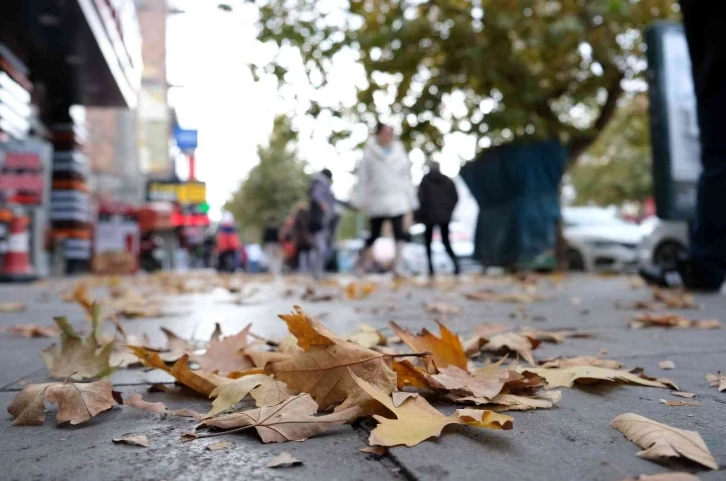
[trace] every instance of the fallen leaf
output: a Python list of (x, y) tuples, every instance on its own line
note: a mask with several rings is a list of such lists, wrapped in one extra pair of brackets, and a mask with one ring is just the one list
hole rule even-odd
[(210, 398), (215, 398), (212, 404), (212, 408), (204, 417), (211, 417), (236, 405), (249, 394), (255, 399), (257, 407), (273, 405), (278, 404), (292, 395), (285, 384), (265, 375), (249, 375), (236, 380), (231, 380), (218, 385), (210, 395)]
[(135, 393), (125, 400), (125, 404), (134, 408), (157, 414), (172, 415), (183, 417), (190, 417), (197, 420), (201, 420), (205, 415), (188, 409), (170, 410), (161, 402), (153, 403), (147, 402), (143, 400), (141, 394)]
[(675, 309), (695, 309), (699, 308), (692, 294), (690, 294), (682, 290), (671, 290), (655, 287), (652, 292), (654, 301), (661, 302), (665, 304), (668, 308)]
[(408, 360), (392, 361), (392, 368), (397, 376), (397, 388), (400, 390), (406, 387), (411, 387), (421, 389), (427, 389), (431, 387), (428, 373), (424, 370), (415, 366)]
[(439, 369), (448, 366), (454, 366), (466, 371), (468, 361), (459, 337), (446, 328), (446, 326), (439, 322), (441, 338), (438, 338), (425, 328), (417, 335), (391, 321), (390, 324), (394, 331), (403, 341), (407, 346), (415, 352), (430, 352), (431, 356), (425, 360), (426, 366), (430, 373), (435, 373)]
[[(310, 395), (306, 393), (288, 398), (280, 403), (272, 406), (267, 406), (247, 411), (229, 414), (209, 419), (203, 420), (201, 424), (226, 430), (237, 431), (254, 427), (264, 443), (294, 441), (303, 441), (326, 430), (331, 427), (352, 421), (350, 412), (343, 411), (321, 416), (315, 416), (318, 406)], [(191, 437), (205, 437), (202, 435), (186, 434)]]
[(718, 469), (718, 465), (702, 438), (697, 432), (678, 429), (652, 420), (636, 414), (630, 413), (617, 416), (609, 425), (622, 433), (630, 440), (645, 450), (636, 455), (646, 459), (657, 460), (664, 457), (676, 457), (681, 456), (714, 470)]
[(42, 384), (36, 384), (26, 385), (10, 404), (7, 409), (14, 419), (12, 426), (37, 425), (42, 425), (45, 419), (45, 409), (44, 400), (45, 392), (48, 386), (52, 385), (52, 383), (46, 383)]
[(667, 360), (663, 360), (658, 363), (659, 368), (663, 370), (671, 370), (675, 369), (675, 365), (673, 361)]
[(24, 337), (30, 338), (53, 337), (59, 337), (60, 331), (57, 326), (41, 326), (34, 324), (21, 324), (2, 329), (2, 332), (17, 334)]
[(228, 441), (222, 441), (214, 443), (213, 443), (206, 446), (206, 449), (211, 451), (215, 451), (225, 449), (231, 447), (232, 443)]
[(113, 372), (115, 368), (110, 365), (110, 357), (114, 346), (112, 342), (101, 346), (97, 339), (100, 320), (99, 308), (96, 304), (92, 318), (92, 332), (84, 339), (78, 335), (65, 317), (58, 317), (54, 319), (60, 330), (60, 349), (54, 344), (39, 353), (51, 375), (58, 378), (84, 379), (102, 377), (106, 376)]
[(685, 398), (690, 398), (688, 399), (695, 397), (696, 395), (695, 393), (676, 391), (672, 391), (671, 394), (672, 395)]
[(698, 401), (690, 401), (674, 400), (670, 400), (660, 399), (660, 402), (668, 406), (700, 406), (702, 403)]
[(717, 387), (720, 392), (726, 391), (726, 376), (719, 371), (717, 374), (706, 374), (705, 377), (709, 383), (711, 387)]
[(91, 319), (93, 316), (94, 301), (90, 297), (88, 290), (88, 285), (84, 283), (79, 283), (74, 290), (69, 298), (70, 302), (76, 302), (83, 308), (86, 313), (88, 318)]
[(353, 342), (363, 347), (370, 349), (379, 346), (385, 346), (387, 342), (386, 337), (381, 334), (377, 329), (367, 324), (359, 324), (357, 327), (357, 332), (346, 337), (346, 340)]
[(512, 332), (507, 332), (492, 336), (487, 344), (482, 348), (487, 351), (496, 352), (503, 350), (515, 352), (531, 365), (536, 365), (531, 351), (540, 345), (539, 340), (528, 337)]
[(639, 329), (645, 327), (682, 328), (693, 328), (706, 330), (719, 329), (723, 326), (719, 320), (714, 319), (696, 320), (691, 320), (677, 314), (669, 313), (642, 313), (635, 317), (630, 323), (630, 327), (634, 329)]
[(280, 316), (288, 325), (289, 330), (298, 340), (298, 344), (305, 352), (296, 354), (291, 360), (269, 364), (265, 368), (265, 373), (272, 374), (294, 391), (310, 393), (322, 410), (339, 403), (359, 391), (351, 377), (350, 372), (360, 376), (387, 392), (392, 392), (396, 384), (396, 374), (391, 368), (391, 357), (365, 348), (337, 337), (323, 325), (314, 319), (306, 315), (298, 307), (292, 316)]
[(626, 478), (620, 481), (700, 481), (698, 477), (689, 473), (681, 472), (670, 472), (653, 475), (639, 475), (637, 479), (630, 478)]
[(439, 369), (439, 374), (431, 376), (433, 385), (438, 388), (459, 393), (464, 393), (473, 397), (490, 399), (500, 393), (505, 383), (498, 378), (493, 379), (487, 378), (482, 378), (478, 379), (467, 372), (454, 366), (449, 366), (444, 368)]
[(170, 369), (160, 357), (158, 353), (149, 351), (144, 348), (136, 346), (128, 346), (132, 351), (141, 361), (146, 366), (163, 370), (175, 378), (180, 383), (190, 388), (195, 391), (206, 395), (210, 395), (217, 385), (207, 377), (190, 370), (188, 366), (188, 355), (183, 355)]
[(270, 351), (257, 351), (246, 349), (241, 352), (249, 358), (255, 368), (264, 368), (267, 364), (284, 361), (291, 359), (293, 355), (285, 353)]
[(113, 443), (120, 444), (126, 444), (139, 446), (144, 447), (149, 447), (150, 443), (146, 435), (137, 435), (135, 436), (129, 436), (120, 438), (116, 438), (112, 439)]
[(328, 302), (336, 299), (337, 294), (333, 292), (317, 292), (313, 287), (308, 287), (300, 299), (309, 302)]
[(617, 370), (593, 366), (574, 366), (566, 368), (552, 368), (548, 369), (538, 368), (524, 368), (524, 372), (530, 372), (538, 375), (546, 379), (548, 388), (568, 387), (572, 387), (575, 382), (587, 384), (599, 381), (608, 381), (613, 382), (617, 381), (653, 387), (665, 388), (668, 386), (660, 381), (646, 379), (630, 372), (623, 370)]
[(437, 314), (445, 316), (450, 315), (457, 315), (463, 313), (463, 308), (449, 304), (443, 303), (426, 303), (424, 307), (426, 311)]
[(25, 310), (26, 308), (25, 304), (17, 302), (4, 302), (0, 304), (0, 313), (8, 313), (21, 312)]
[(470, 300), (477, 301), (503, 302), (512, 303), (531, 303), (537, 301), (546, 300), (550, 297), (531, 292), (499, 292), (489, 289), (479, 291), (465, 294), (465, 297)]
[(564, 368), (578, 366), (594, 366), (612, 369), (620, 369), (624, 366), (620, 362), (613, 360), (603, 359), (598, 356), (576, 356), (576, 357), (552, 359), (541, 363), (539, 367), (546, 368)]
[(534, 396), (525, 396), (509, 394), (499, 394), (490, 399), (471, 396), (456, 399), (457, 402), (473, 403), (479, 405), (486, 405), (490, 409), (497, 412), (511, 410), (516, 410), (520, 411), (538, 409), (548, 409), (553, 407), (561, 398), (561, 391), (547, 391)]
[(473, 334), (464, 341), (463, 345), (466, 355), (470, 357), (477, 355), (481, 349), (488, 341), (490, 336), (509, 330), (511, 328), (504, 324), (499, 324), (483, 323), (476, 326)]
[(444, 427), (450, 424), (465, 424), (477, 427), (496, 429), (512, 429), (514, 421), (511, 417), (484, 410), (468, 409), (458, 409), (450, 416), (446, 416), (431, 406), (424, 398), (418, 396), (406, 398), (400, 406), (396, 407), (388, 394), (373, 386), (357, 376), (353, 376), (354, 381), (369, 395), (393, 413), (396, 419), (392, 419), (378, 415), (372, 416), (379, 424), (371, 433), (368, 444), (388, 447), (400, 445), (414, 446), (427, 439), (440, 436)]
[(386, 447), (378, 446), (366, 446), (368, 447), (359, 448), (359, 452), (367, 453), (368, 454), (372, 454), (379, 457), (387, 454), (388, 450)]
[(169, 362), (171, 363), (175, 362), (185, 354), (189, 354), (196, 350), (197, 346), (192, 342), (179, 336), (167, 328), (162, 327), (161, 329), (167, 339), (166, 347), (163, 351), (159, 353), (160, 358), (165, 362)]
[(345, 294), (348, 299), (357, 300), (364, 299), (368, 297), (375, 291), (377, 287), (375, 283), (367, 282), (362, 283), (350, 282), (345, 288)]
[(209, 372), (218, 372), (223, 375), (230, 372), (248, 369), (255, 367), (253, 364), (241, 351), (247, 347), (248, 343), (249, 332), (251, 328), (251, 323), (241, 331), (234, 335), (219, 339), (212, 339), (209, 344), (208, 348), (203, 355), (194, 355), (190, 358), (198, 363), (202, 370)]
[(296, 465), (302, 464), (303, 462), (286, 452), (282, 452), (268, 463), (267, 466), (269, 468), (290, 467)]

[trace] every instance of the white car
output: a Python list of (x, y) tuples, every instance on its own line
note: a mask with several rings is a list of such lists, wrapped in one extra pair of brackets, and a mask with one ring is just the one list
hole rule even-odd
[(636, 269), (638, 265), (638, 247), (644, 235), (643, 229), (636, 224), (619, 218), (615, 210), (596, 207), (565, 207), (562, 211), (564, 226), (564, 237), (568, 245), (568, 258), (570, 270), (579, 271), (600, 271), (617, 272)]
[(667, 221), (654, 217), (655, 221), (649, 221), (654, 225), (651, 230), (642, 240), (639, 246), (639, 259), (641, 265), (656, 265), (665, 269), (671, 269), (675, 268), (677, 259), (686, 253), (688, 245), (688, 237), (689, 235), (687, 223), (682, 221)]

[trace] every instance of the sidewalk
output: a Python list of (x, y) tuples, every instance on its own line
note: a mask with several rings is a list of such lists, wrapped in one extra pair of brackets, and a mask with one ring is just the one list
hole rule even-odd
[[(616, 304), (652, 299), (649, 289), (631, 287), (630, 279), (572, 276), (560, 282), (540, 281), (538, 291), (552, 298), (528, 304), (467, 300), (462, 294), (491, 286), (487, 281), (464, 281), (454, 288), (430, 288), (407, 283), (395, 291), (386, 280), (365, 300), (301, 301), (302, 286), (289, 282), (284, 286), (258, 281), (246, 282), (242, 306), (234, 301), (240, 296), (220, 289), (208, 293), (170, 296), (166, 300), (166, 317), (122, 321), (129, 334), (148, 334), (154, 344), (164, 345), (165, 339), (159, 327), (166, 327), (185, 338), (208, 340), (218, 321), (224, 335), (235, 334), (252, 321), (252, 332), (269, 339), (281, 339), (289, 333), (277, 314), (288, 313), (296, 303), (340, 336), (352, 333), (360, 323), (369, 324), (392, 336), (388, 323), (391, 319), (415, 332), (425, 327), (436, 332), (435, 315), (424, 308), (424, 303), (439, 302), (462, 307), (463, 313), (441, 318), (448, 328), (465, 338), (481, 322), (551, 330), (575, 328), (595, 337), (565, 340), (562, 344), (544, 343), (533, 352), (537, 361), (561, 356), (596, 355), (605, 348), (608, 357), (631, 367), (641, 367), (652, 377), (668, 377), (684, 391), (694, 392), (701, 407), (673, 407), (662, 404), (659, 399), (675, 399), (668, 390), (608, 384), (562, 389), (562, 399), (554, 409), (504, 413), (515, 418), (513, 431), (491, 431), (458, 426), (445, 429), (441, 437), (411, 448), (396, 447), (380, 458), (357, 451), (366, 445), (373, 422), (341, 426), (301, 443), (263, 444), (254, 433), (241, 433), (183, 443), (179, 434), (196, 426), (192, 419), (155, 415), (121, 405), (78, 426), (57, 425), (52, 405), (42, 426), (11, 426), (11, 417), (6, 413), (0, 437), (0, 462), (4, 471), (0, 478), (10, 480), (230, 480), (234, 479), (433, 480), (611, 481), (674, 470), (693, 472), (703, 481), (726, 480), (726, 393), (709, 386), (703, 375), (726, 370), (726, 329), (714, 330), (649, 328), (632, 331), (627, 322), (640, 311), (617, 309)], [(675, 427), (699, 432), (722, 470), (709, 472), (695, 465), (677, 461), (661, 464), (635, 456), (641, 449), (608, 425), (612, 419), (622, 413), (635, 413)], [(80, 306), (62, 301), (59, 293), (70, 284), (49, 283), (36, 285), (0, 285), (0, 300), (26, 303), (25, 312), (0, 313), (0, 328), (26, 323), (50, 325), (54, 316), (67, 315), (78, 330), (89, 330)], [(26, 383), (46, 382), (48, 373), (38, 353), (57, 339), (29, 339), (0, 332), (0, 405), (6, 407)], [(151, 383), (173, 383), (173, 379), (160, 370), (120, 369), (109, 379), (124, 396), (140, 392), (147, 402), (164, 402), (170, 409), (187, 408), (206, 413), (210, 401), (190, 394), (147, 393)], [(696, 296), (703, 309), (675, 311), (689, 318), (726, 320), (726, 296)], [(288, 469), (269, 469), (265, 464), (284, 450), (305, 463)], [(132, 434), (147, 434), (151, 444), (147, 449), (113, 444), (110, 439)], [(232, 448), (209, 452), (205, 446), (221, 441), (232, 441)], [(667, 371), (659, 370), (659, 361), (672, 360), (677, 368)], [(446, 415), (461, 406), (437, 405)], [(335, 290), (329, 287), (317, 287), (319, 291)]]

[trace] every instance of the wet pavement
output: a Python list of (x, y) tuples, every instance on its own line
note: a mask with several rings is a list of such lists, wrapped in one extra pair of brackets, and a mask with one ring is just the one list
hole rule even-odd
[[(633, 367), (643, 367), (650, 376), (666, 376), (685, 391), (695, 392), (701, 407), (668, 407), (660, 399), (674, 399), (667, 390), (630, 386), (603, 385), (563, 390), (562, 399), (555, 409), (507, 413), (516, 419), (513, 431), (479, 430), (461, 426), (446, 429), (442, 437), (411, 448), (394, 448), (380, 458), (357, 451), (365, 446), (371, 422), (336, 428), (302, 443), (262, 444), (254, 433), (241, 433), (183, 443), (179, 434), (194, 427), (194, 420), (146, 413), (126, 406), (117, 407), (77, 426), (57, 425), (51, 404), (43, 426), (10, 427), (11, 416), (5, 413), (5, 428), (0, 433), (0, 461), (4, 471), (0, 478), (10, 480), (155, 480), (308, 479), (373, 480), (384, 479), (429, 480), (573, 480), (612, 481), (676, 469), (697, 473), (701, 480), (725, 480), (726, 470), (707, 472), (681, 461), (661, 464), (635, 457), (640, 449), (608, 425), (616, 415), (631, 412), (680, 428), (699, 431), (720, 466), (726, 466), (726, 395), (709, 386), (703, 375), (726, 370), (726, 330), (678, 329), (630, 329), (627, 322), (638, 312), (616, 308), (616, 303), (651, 299), (649, 289), (633, 287), (629, 278), (575, 276), (538, 282), (538, 291), (550, 298), (528, 304), (470, 301), (462, 294), (487, 288), (509, 290), (513, 285), (498, 279), (467, 278), (456, 284), (444, 282), (433, 288), (409, 282), (396, 287), (387, 279), (377, 277), (378, 289), (365, 300), (302, 301), (303, 281), (294, 277), (275, 284), (260, 278), (246, 281), (241, 295), (217, 288), (211, 292), (164, 297), (164, 317), (122, 321), (129, 334), (148, 334), (153, 344), (164, 345), (165, 338), (158, 327), (166, 327), (183, 337), (206, 340), (219, 322), (225, 335), (234, 334), (251, 322), (253, 333), (274, 340), (286, 336), (286, 325), (276, 317), (298, 304), (338, 334), (352, 333), (361, 322), (385, 329), (391, 320), (418, 332), (422, 327), (435, 328), (434, 319), (441, 318), (450, 329), (466, 337), (478, 323), (495, 323), (551, 330), (574, 329), (595, 335), (585, 339), (568, 339), (562, 344), (544, 343), (533, 353), (538, 360), (559, 356), (594, 355), (607, 349), (606, 357)], [(67, 315), (80, 331), (89, 327), (78, 304), (62, 302), (61, 294), (71, 287), (73, 281), (58, 281), (29, 285), (0, 285), (0, 300), (26, 303), (26, 311), (0, 314), (0, 328), (25, 323), (50, 325), (54, 316)], [(23, 385), (49, 379), (38, 353), (55, 340), (46, 338), (28, 339), (0, 332), (0, 404), (6, 407)], [(164, 372), (136, 368), (119, 370), (110, 377), (114, 387), (125, 395), (138, 392), (149, 402), (163, 402), (171, 407), (207, 411), (210, 401), (187, 393), (147, 393), (151, 383), (174, 383)], [(726, 319), (726, 296), (697, 296), (701, 309), (677, 311), (687, 317)], [(303, 461), (303, 466), (272, 470), (265, 465), (283, 450)], [(110, 439), (131, 434), (147, 434), (151, 444), (149, 449), (113, 444)], [(424, 309), (425, 303), (440, 302), (462, 307), (462, 313), (440, 317)], [(209, 451), (205, 446), (223, 440), (233, 442), (229, 450)], [(674, 361), (676, 369), (662, 372), (657, 363), (666, 359)], [(338, 287), (316, 287), (317, 292), (339, 293)], [(442, 412), (452, 411), (455, 406), (441, 405)]]

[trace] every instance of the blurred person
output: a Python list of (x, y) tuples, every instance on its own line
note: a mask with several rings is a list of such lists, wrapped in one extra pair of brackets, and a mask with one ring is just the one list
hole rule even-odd
[(347, 206), (347, 203), (337, 200), (331, 188), (333, 179), (332, 172), (326, 168), (313, 178), (310, 186), (309, 193), (311, 231), (315, 238), (315, 247), (318, 251), (314, 273), (316, 277), (322, 276), (325, 270), (325, 266), (330, 257), (335, 236), (335, 232), (339, 219), (336, 207), (339, 204)]
[(247, 272), (252, 273), (259, 273), (262, 267), (263, 253), (262, 249), (260, 245), (256, 243), (246, 244), (245, 249), (246, 254), (247, 258)]
[(315, 248), (315, 241), (314, 236), (310, 229), (310, 213), (308, 205), (302, 201), (296, 206), (291, 234), (295, 243), (298, 260), (298, 268), (300, 272), (307, 273), (314, 273), (314, 268), (316, 261), (317, 250)]
[(372, 252), (371, 247), (380, 236), (383, 224), (387, 221), (391, 222), (396, 245), (396, 251), (394, 263), (394, 274), (400, 275), (399, 265), (404, 244), (408, 239), (404, 224), (404, 216), (418, 208), (418, 201), (411, 177), (411, 164), (403, 143), (395, 139), (392, 126), (378, 123), (373, 136), (366, 143), (362, 159), (358, 166), (358, 180), (353, 193), (352, 204), (368, 216), (370, 234), (360, 255), (357, 270), (365, 270), (371, 262)]
[(716, 7), (714, 3), (695, 0), (681, 0), (684, 28), (690, 54), (697, 107), (697, 114), (701, 147), (701, 161), (703, 169), (698, 184), (696, 210), (691, 233), (688, 256), (678, 261), (676, 270), (667, 271), (652, 267), (640, 269), (642, 277), (650, 283), (669, 287), (684, 286), (689, 289), (715, 292), (720, 290), (726, 277), (726, 219), (721, 210), (726, 202), (726, 140), (723, 135), (726, 128), (726, 48), (726, 8)]
[(262, 242), (264, 254), (269, 272), (276, 277), (280, 275), (282, 270), (282, 249), (280, 228), (276, 216), (270, 216), (267, 220), (263, 231)]
[(417, 220), (425, 225), (425, 238), (429, 272), (431, 278), (435, 275), (432, 257), (432, 245), (434, 230), (438, 226), (444, 247), (453, 262), (455, 275), (459, 275), (459, 265), (449, 239), (449, 227), (455, 207), (458, 202), (458, 194), (454, 182), (440, 171), (440, 165), (436, 162), (428, 162), (428, 173), (423, 177), (418, 190), (418, 196), (420, 207), (417, 213)]
[(216, 237), (216, 249), (218, 254), (217, 265), (218, 272), (235, 272), (239, 264), (240, 252), (242, 245), (236, 230), (234, 219), (231, 213), (224, 212), (220, 224)]

